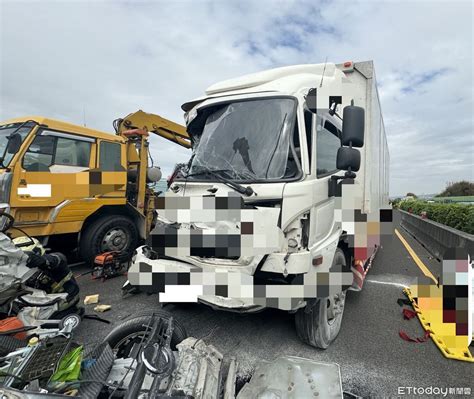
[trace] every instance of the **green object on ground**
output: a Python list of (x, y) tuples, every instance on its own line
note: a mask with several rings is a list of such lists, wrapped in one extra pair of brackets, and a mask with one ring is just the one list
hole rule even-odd
[(76, 381), (79, 379), (83, 354), (83, 346), (79, 346), (69, 352), (62, 358), (60, 362), (57, 370), (51, 378), (51, 382), (61, 382)]

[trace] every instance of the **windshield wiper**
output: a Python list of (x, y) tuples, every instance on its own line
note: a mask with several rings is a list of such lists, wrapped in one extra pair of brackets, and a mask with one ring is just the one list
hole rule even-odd
[(208, 175), (216, 178), (220, 182), (232, 188), (238, 192), (245, 195), (250, 196), (254, 194), (254, 190), (249, 186), (245, 187), (218, 174), (221, 173), (227, 173), (231, 170), (225, 169), (206, 169), (196, 173), (188, 174), (184, 177), (187, 178), (192, 176), (203, 175)]

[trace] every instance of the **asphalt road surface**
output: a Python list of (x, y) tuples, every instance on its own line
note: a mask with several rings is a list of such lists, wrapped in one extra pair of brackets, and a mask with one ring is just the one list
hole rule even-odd
[[(214, 330), (213, 334), (205, 339), (206, 343), (211, 343), (226, 356), (235, 356), (239, 364), (239, 375), (244, 378), (250, 376), (256, 363), (262, 359), (271, 360), (281, 355), (293, 355), (325, 362), (334, 362), (340, 365), (344, 390), (363, 397), (412, 397), (404, 387), (470, 388), (474, 396), (474, 364), (445, 358), (431, 340), (418, 344), (404, 341), (397, 335), (401, 328), (414, 337), (422, 336), (424, 332), (417, 318), (407, 321), (403, 319), (397, 299), (403, 297), (402, 286), (414, 283), (417, 278), (426, 278), (395, 234), (378, 252), (368, 276), (362, 292), (348, 292), (341, 331), (335, 342), (327, 350), (318, 350), (302, 343), (297, 339), (292, 314), (270, 309), (257, 314), (244, 315), (214, 310), (199, 304), (168, 305), (164, 307), (185, 325), (189, 336), (202, 337)], [(112, 327), (131, 314), (159, 307), (157, 295), (140, 294), (122, 299), (120, 288), (126, 277), (117, 277), (104, 282), (91, 280), (89, 276), (79, 277), (82, 296), (100, 293), (100, 303), (112, 305), (112, 309), (101, 315), (111, 321), (111, 326), (92, 320), (84, 320), (77, 330), (76, 336), (79, 341), (90, 344), (100, 341)], [(440, 275), (441, 265), (415, 240), (399, 226), (399, 214), (395, 212), (394, 225), (435, 277)], [(75, 274), (86, 270), (84, 266), (74, 267)], [(94, 305), (87, 305), (87, 312), (92, 314)], [(464, 396), (455, 394), (456, 399)]]

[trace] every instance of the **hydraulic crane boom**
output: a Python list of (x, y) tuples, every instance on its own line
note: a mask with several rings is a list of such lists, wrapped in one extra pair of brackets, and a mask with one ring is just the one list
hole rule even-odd
[(122, 119), (118, 119), (114, 121), (114, 127), (118, 135), (123, 135), (124, 132), (131, 130), (137, 129), (156, 134), (180, 145), (186, 148), (191, 148), (191, 143), (190, 138), (184, 126), (164, 118), (158, 115), (148, 113), (138, 110), (138, 111), (130, 114)]

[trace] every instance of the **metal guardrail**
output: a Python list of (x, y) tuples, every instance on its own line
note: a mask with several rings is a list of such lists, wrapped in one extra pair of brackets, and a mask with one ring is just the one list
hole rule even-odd
[(469, 234), (422, 217), (414, 215), (400, 209), (401, 219), (401, 226), (417, 239), (431, 254), (441, 261), (446, 250), (450, 248), (458, 247), (462, 247), (466, 249), (472, 259), (474, 256), (474, 235)]

